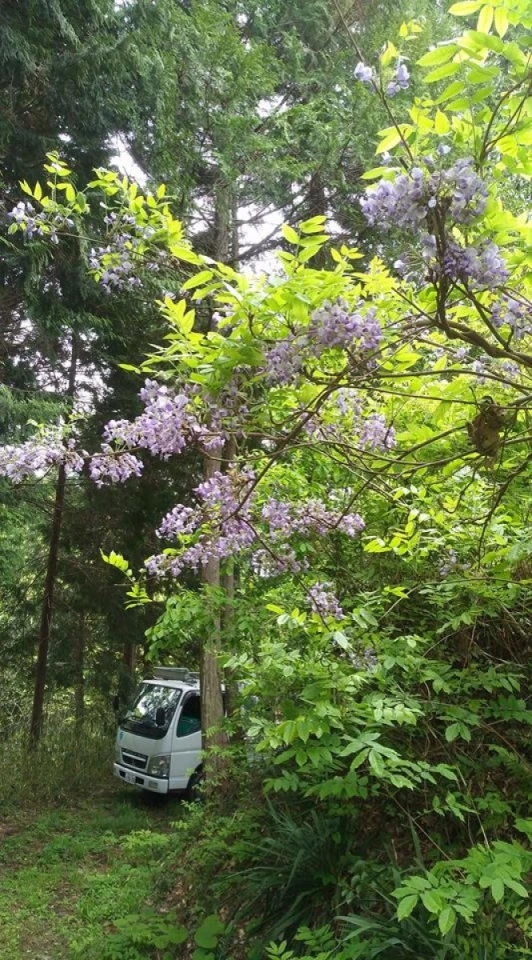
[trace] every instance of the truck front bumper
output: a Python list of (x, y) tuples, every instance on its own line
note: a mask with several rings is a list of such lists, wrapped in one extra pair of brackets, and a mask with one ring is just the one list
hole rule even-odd
[(168, 779), (155, 778), (146, 774), (131, 770), (117, 763), (113, 764), (114, 775), (121, 781), (143, 789), (164, 794), (168, 793), (169, 785)]

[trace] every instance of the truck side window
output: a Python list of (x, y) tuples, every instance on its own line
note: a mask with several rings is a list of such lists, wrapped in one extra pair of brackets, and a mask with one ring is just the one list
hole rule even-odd
[(201, 710), (200, 697), (197, 695), (192, 695), (186, 701), (182, 709), (178, 723), (176, 733), (176, 737), (183, 737), (198, 732), (201, 728)]

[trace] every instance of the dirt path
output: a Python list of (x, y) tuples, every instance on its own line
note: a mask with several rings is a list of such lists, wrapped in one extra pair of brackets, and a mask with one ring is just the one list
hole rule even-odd
[(158, 799), (123, 791), (72, 809), (56, 809), (34, 816), (23, 814), (0, 822), (0, 960), (99, 960), (104, 954), (104, 946), (115, 921), (138, 911), (152, 895), (157, 864), (177, 840), (169, 825), (183, 815), (179, 801)]

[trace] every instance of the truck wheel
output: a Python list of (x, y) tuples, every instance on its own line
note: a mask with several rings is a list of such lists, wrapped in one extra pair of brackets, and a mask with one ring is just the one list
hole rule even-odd
[(203, 772), (201, 768), (198, 768), (190, 778), (186, 792), (186, 800), (189, 802), (198, 802), (202, 800), (202, 794)]

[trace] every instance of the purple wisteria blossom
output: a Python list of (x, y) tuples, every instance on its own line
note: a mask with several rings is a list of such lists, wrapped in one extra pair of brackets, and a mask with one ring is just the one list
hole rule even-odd
[(254, 551), (251, 558), (251, 566), (254, 572), (260, 577), (265, 579), (274, 577), (286, 573), (299, 574), (308, 569), (309, 565), (306, 559), (298, 559), (293, 548), (285, 544), (275, 544), (275, 553), (265, 548), (260, 548)]
[(326, 350), (337, 348), (344, 349), (352, 347), (368, 353), (378, 348), (383, 336), (375, 307), (353, 310), (344, 299), (338, 298), (335, 303), (326, 302), (312, 313), (308, 327), (302, 327), (295, 333), (290, 333), (286, 338), (266, 347), (265, 352), (265, 368), (266, 378), (269, 383), (283, 385), (296, 381), (302, 372), (305, 362), (320, 358)]
[(287, 384), (297, 379), (301, 371), (304, 359), (302, 351), (307, 341), (302, 339), (296, 345), (296, 338), (290, 334), (285, 340), (280, 340), (265, 349), (265, 364), (266, 378), (269, 383), (282, 385)]
[(453, 240), (449, 240), (444, 257), (443, 270), (446, 276), (456, 281), (471, 284), (479, 289), (494, 289), (505, 283), (509, 276), (509, 271), (497, 245), (491, 242), (463, 248)]
[(199, 484), (194, 491), (199, 501), (198, 508), (192, 508), (179, 504), (170, 511), (163, 520), (157, 532), (158, 536), (173, 539), (184, 534), (198, 534), (197, 540), (176, 556), (169, 554), (157, 555), (146, 560), (146, 568), (152, 576), (177, 576), (186, 568), (197, 570), (213, 558), (223, 559), (234, 556), (251, 547), (255, 540), (256, 536), (251, 520), (253, 500), (251, 489), (254, 479), (253, 471), (239, 471), (226, 474), (217, 471), (213, 476)]
[(293, 536), (314, 533), (324, 536), (336, 530), (354, 538), (364, 529), (364, 522), (358, 514), (346, 514), (330, 509), (320, 501), (315, 499), (296, 504), (288, 503), (272, 497), (260, 508), (256, 507), (255, 478), (251, 470), (240, 471), (234, 470), (226, 474), (219, 472), (197, 486), (195, 492), (199, 502), (197, 508), (178, 504), (164, 518), (157, 532), (159, 537), (173, 539), (186, 535), (193, 536), (194, 542), (185, 546), (178, 555), (171, 551), (151, 557), (146, 563), (146, 570), (153, 576), (177, 576), (186, 568), (197, 570), (212, 558), (223, 559), (245, 553), (251, 553), (252, 568), (261, 576), (273, 576), (282, 572), (299, 572), (305, 569), (307, 561), (299, 560), (290, 541)]
[(516, 340), (521, 340), (526, 336), (532, 334), (532, 305), (524, 302), (518, 301), (511, 297), (503, 295), (500, 299), (491, 306), (491, 319), (495, 327), (499, 328), (504, 325), (509, 325)]
[(378, 225), (385, 229), (393, 226), (409, 230), (416, 230), (430, 218), (430, 212), (438, 206), (442, 212), (450, 217), (451, 223), (468, 224), (484, 213), (487, 197), (487, 187), (474, 169), (472, 159), (459, 159), (450, 169), (430, 171), (419, 166), (413, 168), (406, 174), (401, 174), (393, 180), (383, 179), (375, 186), (368, 189), (360, 202), (364, 213), (370, 225)]
[(359, 62), (356, 67), (354, 73), (355, 79), (369, 86), (376, 86), (376, 76), (374, 68), (368, 66), (362, 62)]
[(296, 504), (281, 502), (276, 498), (272, 498), (263, 505), (261, 515), (262, 519), (267, 525), (270, 538), (274, 541), (281, 538), (287, 538), (294, 534), (303, 534), (314, 532), (323, 535), (336, 531), (344, 533), (351, 537), (357, 536), (365, 527), (363, 519), (357, 514), (349, 514), (343, 515), (339, 510), (331, 510), (320, 500), (312, 499)]
[(0, 446), (0, 476), (5, 477), (15, 483), (19, 483), (29, 477), (42, 477), (53, 467), (63, 464), (68, 476), (77, 475), (82, 471), (86, 453), (75, 450), (75, 441), (71, 439), (66, 442), (62, 437), (60, 431), (56, 429), (48, 429), (40, 437), (32, 438), (19, 445), (6, 445)]
[(309, 590), (306, 598), (313, 611), (317, 613), (322, 617), (331, 617), (337, 620), (343, 619), (343, 611), (335, 594), (330, 583), (316, 583)]
[(148, 379), (139, 394), (145, 405), (144, 411), (132, 421), (124, 420), (112, 420), (105, 426), (104, 437), (107, 443), (114, 443), (129, 449), (136, 448), (146, 449), (154, 455), (166, 458), (181, 453), (192, 440), (200, 438), (204, 431), (193, 410), (193, 399), (190, 393), (176, 392), (164, 385)]
[(392, 97), (402, 90), (408, 89), (409, 85), (410, 75), (407, 67), (403, 62), (399, 62), (396, 69), (394, 78), (388, 83), (386, 90), (388, 96)]
[(13, 209), (8, 213), (8, 217), (13, 221), (13, 226), (22, 232), (24, 237), (31, 240), (34, 236), (45, 237), (55, 243), (59, 243), (58, 231), (74, 227), (74, 220), (57, 212), (49, 212), (45, 209), (38, 212), (31, 202), (19, 201)]
[(159, 538), (171, 539), (194, 532), (200, 524), (202, 519), (200, 510), (196, 508), (188, 507), (182, 504), (178, 504), (166, 515), (156, 533)]
[(395, 430), (392, 426), (387, 424), (383, 414), (372, 413), (364, 420), (360, 434), (359, 442), (362, 447), (367, 447), (373, 450), (384, 450), (391, 449), (396, 446), (396, 442)]
[(146, 248), (156, 232), (154, 227), (137, 221), (134, 215), (112, 211), (103, 218), (109, 229), (108, 242), (92, 248), (89, 260), (89, 266), (106, 293), (143, 286), (138, 274), (139, 268), (143, 267), (152, 272), (158, 272), (163, 264), (168, 263), (169, 257), (168, 252), (156, 247), (150, 250), (149, 260), (146, 260)]
[(382, 330), (378, 320), (376, 308), (371, 307), (364, 312), (360, 310), (353, 312), (345, 300), (339, 299), (333, 304), (327, 302), (312, 314), (308, 330), (308, 335), (314, 355), (319, 356), (323, 349), (338, 347), (345, 348), (357, 342), (360, 349), (369, 351), (377, 348), (382, 338)]
[(122, 483), (134, 476), (141, 477), (143, 466), (141, 459), (128, 452), (114, 450), (110, 445), (104, 443), (101, 447), (101, 452), (92, 456), (89, 463), (89, 475), (99, 488), (106, 483)]

